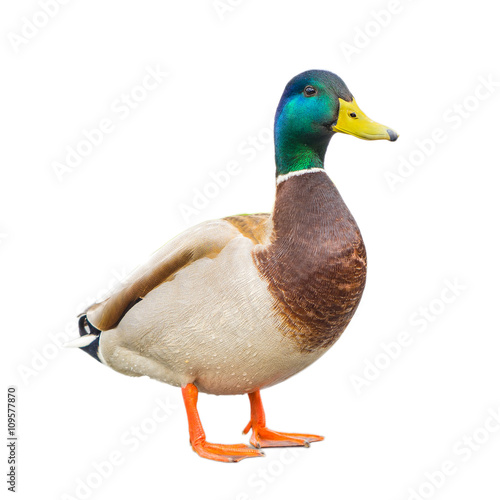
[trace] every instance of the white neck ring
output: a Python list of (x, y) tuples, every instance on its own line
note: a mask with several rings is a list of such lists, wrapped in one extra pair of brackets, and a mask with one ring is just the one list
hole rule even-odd
[(314, 168), (304, 169), (296, 171), (292, 171), (286, 174), (279, 175), (276, 179), (276, 184), (278, 185), (292, 177), (312, 173), (320, 172), (324, 172), (324, 168), (315, 167)]

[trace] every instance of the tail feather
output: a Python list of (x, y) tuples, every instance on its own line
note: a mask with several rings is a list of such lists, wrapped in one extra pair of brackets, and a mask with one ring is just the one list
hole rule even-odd
[(65, 344), (65, 347), (77, 347), (86, 352), (100, 362), (101, 362), (98, 355), (98, 351), (101, 331), (88, 322), (86, 315), (84, 313), (79, 319), (78, 324), (80, 336), (79, 338)]

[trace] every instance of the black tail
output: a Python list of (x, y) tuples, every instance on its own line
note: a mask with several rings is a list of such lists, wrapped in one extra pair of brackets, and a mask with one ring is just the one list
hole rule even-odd
[(89, 336), (89, 344), (79, 348), (81, 349), (89, 354), (101, 363), (101, 361), (98, 356), (98, 351), (101, 331), (96, 328), (91, 324), (87, 320), (87, 315), (82, 315), (79, 319), (78, 323), (80, 336)]

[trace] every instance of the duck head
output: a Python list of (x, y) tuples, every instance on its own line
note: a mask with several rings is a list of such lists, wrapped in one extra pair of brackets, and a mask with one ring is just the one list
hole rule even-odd
[(277, 175), (310, 168), (323, 167), (324, 157), (331, 137), (336, 133), (343, 133), (367, 140), (376, 140), (385, 139), (391, 141), (397, 140), (398, 134), (390, 128), (368, 118), (361, 110), (343, 80), (335, 74), (321, 70), (310, 70), (295, 76), (287, 85), (282, 96), (276, 112), (274, 133), (275, 137)]

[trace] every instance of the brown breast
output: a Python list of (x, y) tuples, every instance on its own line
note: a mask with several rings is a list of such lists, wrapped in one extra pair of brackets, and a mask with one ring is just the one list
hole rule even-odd
[(292, 336), (301, 351), (313, 351), (330, 347), (342, 334), (356, 310), (362, 295), (366, 278), (366, 252), (358, 226), (347, 208), (334, 184), (323, 171), (291, 177), (277, 186), (276, 201), (272, 219), (274, 224), (271, 244), (257, 246), (254, 252), (254, 260), (260, 272), (268, 282), (269, 289), (275, 300), (275, 309), (280, 321), (280, 327), (285, 335)]

